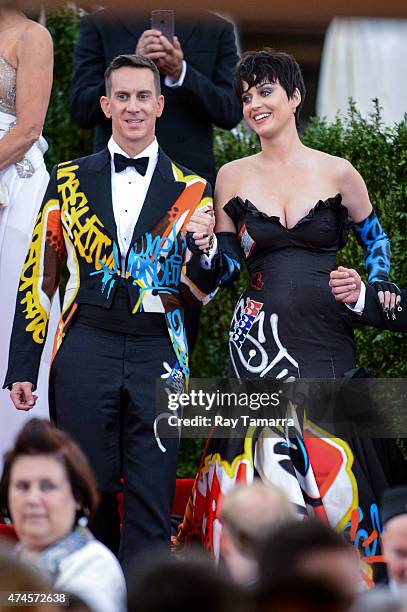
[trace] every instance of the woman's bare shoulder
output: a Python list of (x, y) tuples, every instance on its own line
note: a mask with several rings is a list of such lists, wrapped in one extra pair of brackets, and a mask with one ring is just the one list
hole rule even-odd
[(256, 162), (257, 154), (250, 156), (233, 160), (223, 165), (219, 170), (218, 175), (227, 178), (241, 177), (242, 172), (248, 171), (253, 168)]
[(310, 163), (317, 168), (324, 174), (340, 180), (356, 171), (352, 165), (347, 159), (314, 149), (307, 148)]
[(35, 48), (41, 47), (44, 49), (52, 50), (53, 44), (52, 38), (47, 28), (36, 22), (29, 19), (28, 18), (20, 30), (19, 45), (20, 51), (27, 49), (28, 44), (29, 46), (35, 45)]

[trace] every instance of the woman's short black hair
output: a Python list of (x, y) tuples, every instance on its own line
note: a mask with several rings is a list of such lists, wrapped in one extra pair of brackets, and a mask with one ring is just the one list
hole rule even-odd
[(30, 456), (47, 455), (59, 461), (65, 468), (72, 491), (73, 496), (80, 506), (81, 510), (86, 512), (91, 518), (95, 511), (98, 503), (98, 495), (94, 478), (88, 461), (79, 447), (67, 434), (59, 430), (50, 421), (34, 418), (27, 422), (23, 427), (17, 437), (14, 448), (9, 451), (5, 456), (3, 472), (0, 482), (0, 514), (3, 518), (9, 516), (9, 510), (8, 499), (11, 469), (15, 461), (22, 456)]
[(243, 83), (247, 83), (249, 89), (264, 82), (279, 83), (286, 92), (288, 99), (292, 98), (296, 89), (300, 91), (301, 101), (295, 112), (297, 126), (301, 108), (304, 102), (306, 90), (301, 70), (296, 60), (290, 55), (286, 53), (277, 51), (271, 48), (267, 48), (256, 52), (246, 52), (237, 65), (234, 80), (234, 91), (240, 102), (244, 92)]

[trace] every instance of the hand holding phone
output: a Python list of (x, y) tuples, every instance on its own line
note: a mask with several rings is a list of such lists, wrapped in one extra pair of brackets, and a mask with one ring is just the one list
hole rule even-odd
[(151, 13), (151, 23), (152, 29), (144, 31), (137, 44), (136, 53), (149, 58), (154, 62), (162, 75), (169, 78), (174, 82), (177, 82), (182, 72), (184, 56), (181, 45), (178, 39), (174, 34), (174, 11), (170, 10), (158, 10)]
[(153, 10), (151, 13), (151, 28), (154, 30), (158, 30), (172, 43), (174, 35), (174, 10)]

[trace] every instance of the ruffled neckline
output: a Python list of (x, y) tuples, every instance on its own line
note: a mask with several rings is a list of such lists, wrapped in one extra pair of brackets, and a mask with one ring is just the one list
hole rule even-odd
[(259, 210), (247, 197), (244, 201), (240, 196), (236, 196), (230, 199), (224, 207), (226, 213), (228, 214), (227, 207), (230, 205), (233, 209), (233, 205), (236, 204), (245, 211), (249, 212), (254, 216), (266, 219), (267, 221), (274, 222), (287, 231), (292, 231), (305, 222), (312, 220), (318, 211), (327, 208), (341, 208), (341, 216), (344, 217), (346, 212), (346, 218), (348, 215), (348, 210), (342, 203), (342, 197), (340, 193), (337, 194), (324, 200), (320, 200), (302, 217), (298, 221), (293, 227), (288, 228), (282, 224), (279, 216), (271, 215)]

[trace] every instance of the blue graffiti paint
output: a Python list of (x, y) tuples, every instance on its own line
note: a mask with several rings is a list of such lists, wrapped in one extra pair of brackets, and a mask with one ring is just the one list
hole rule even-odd
[(169, 237), (153, 236), (148, 232), (141, 239), (130, 251), (127, 260), (126, 277), (130, 277), (134, 279), (133, 283), (141, 287), (141, 292), (156, 290), (160, 293), (177, 293), (180, 281), (183, 259), (183, 255), (186, 245), (186, 240), (182, 233), (178, 238), (175, 225)]

